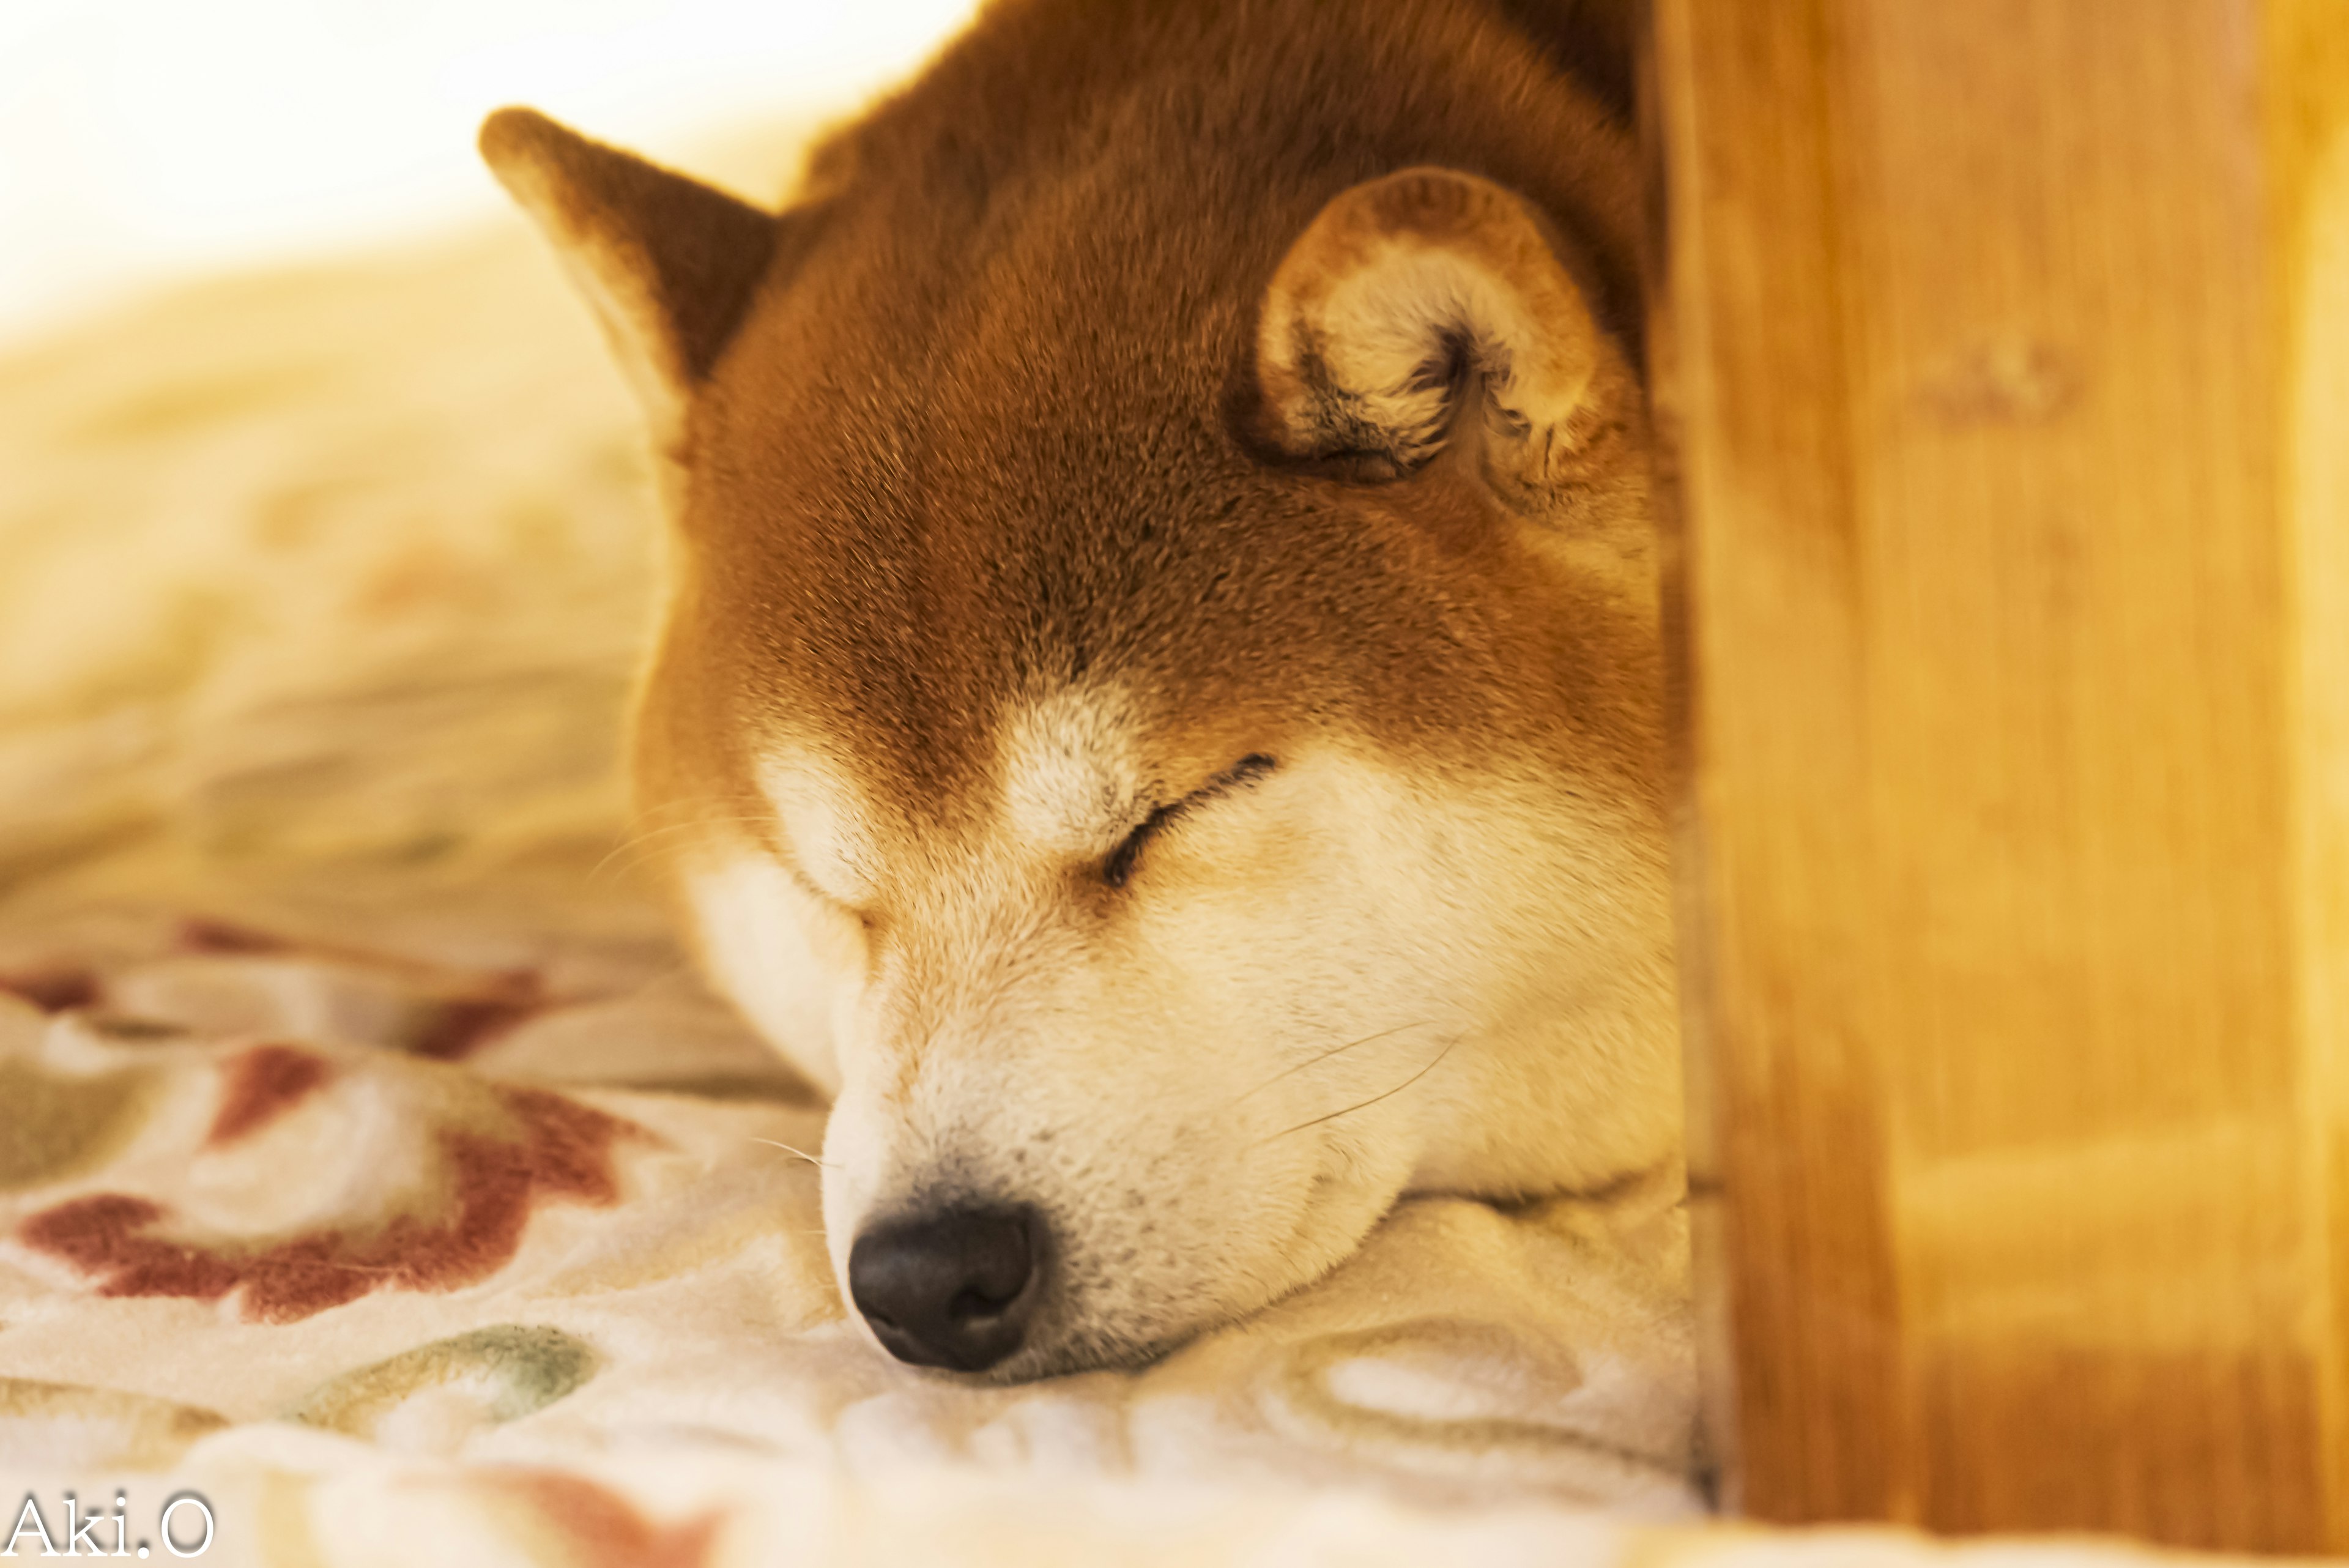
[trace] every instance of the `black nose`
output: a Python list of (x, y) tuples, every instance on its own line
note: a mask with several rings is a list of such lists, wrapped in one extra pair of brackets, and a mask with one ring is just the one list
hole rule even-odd
[(855, 1304), (891, 1354), (910, 1364), (976, 1371), (994, 1366), (1018, 1350), (1041, 1290), (1037, 1277), (1041, 1222), (1032, 1210), (962, 1209), (886, 1222), (862, 1234), (852, 1247), (848, 1282)]

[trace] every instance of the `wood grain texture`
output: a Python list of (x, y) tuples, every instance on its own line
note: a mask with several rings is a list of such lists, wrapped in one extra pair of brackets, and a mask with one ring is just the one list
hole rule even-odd
[(2173, 1542), (2302, 1550), (2344, 1542), (2340, 1272), (2349, 911), (2349, 405), (2342, 202), (2343, 6), (2313, 0), (1656, 0), (1654, 53), (1669, 211), (1657, 339), (1658, 402), (1679, 444), (1691, 811), (1685, 891), (1703, 1235), (1724, 1288), (1733, 1493), (1775, 1519), (1886, 1518), (1957, 1529), (2122, 1528)]

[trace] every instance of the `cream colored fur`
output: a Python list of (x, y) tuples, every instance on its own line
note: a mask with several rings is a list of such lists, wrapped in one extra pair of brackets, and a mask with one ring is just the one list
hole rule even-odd
[[(1306, 755), (1195, 812), (1147, 850), (1157, 876), (1135, 878), (1136, 918), (1114, 945), (1090, 940), (1055, 891), (1071, 851), (1105, 852), (1132, 823), (1136, 777), (1129, 702), (1106, 693), (1061, 694), (1004, 719), (998, 803), (988, 829), (936, 868), (929, 895), (869, 973), (842, 916), (758, 851), (740, 847), (691, 882), (705, 950), (734, 994), (804, 1072), (836, 1089), (824, 1157), (826, 1224), (837, 1266), (866, 1220), (905, 1207), (938, 1183), (1022, 1193), (1066, 1236), (1061, 1299), (1006, 1376), (1143, 1355), (1286, 1293), (1340, 1261), (1402, 1193), (1584, 1191), (1671, 1160), (1679, 1131), (1665, 871), (1629, 834), (1534, 780), (1414, 779), (1366, 754)], [(799, 856), (823, 866), (860, 836), (852, 797), (778, 805)]]
[[(780, 271), (726, 270), (740, 208), (521, 110), (491, 120), (483, 150), (606, 300), (627, 361), (667, 380), (647, 402), (679, 435), (678, 586), (641, 708), (640, 773), (659, 805), (699, 826), (677, 859), (706, 962), (771, 1041), (835, 1096), (823, 1156), (828, 1245), (843, 1281), (859, 1234), (959, 1204), (1032, 1207), (1050, 1240), (1035, 1318), (992, 1376), (1019, 1378), (1147, 1356), (1304, 1285), (1346, 1257), (1403, 1194), (1451, 1192), (1499, 1199), (1593, 1189), (1677, 1162), (1680, 1118), (1645, 414), (1621, 326), (1630, 142), (1552, 84), (1598, 190), (1541, 205), (1483, 176), (1417, 161), (1296, 206), (1259, 272), (1191, 279), (1222, 324), (1213, 352), (1115, 320), (1020, 316), (1082, 273), (1065, 251), (1119, 210), (1088, 177), (1034, 186), (999, 170), (984, 192), (954, 133), (908, 164), (844, 140), (772, 236)], [(1179, 567), (1226, 549), (1263, 584), (1296, 584), (1239, 625)], [(1305, 49), (1335, 36), (1337, 16), (1298, 6), (1216, 8), (1216, 27), (1290, 26)], [(1178, 563), (1141, 518), (1231, 495), (1229, 535), (1195, 529)], [(955, 247), (1004, 233), (1032, 236), (984, 287), (946, 265)], [(1249, 668), (1180, 669), (1181, 650), (1235, 647), (1274, 625)], [(1427, 0), (1410, 25), (1485, 26), (1471, 0)], [(1475, 673), (1447, 689), (1453, 734), (1420, 698), (1448, 660)], [(1118, 8), (1062, 17), (1069, 26), (1159, 26), (1156, 11)], [(1146, 415), (1126, 410), (1112, 375), (1164, 377)], [(1006, 30), (1039, 23), (1047, 8), (1007, 4), (989, 15)], [(1204, 389), (1226, 370), (1254, 379), (1227, 408)], [(1180, 257), (1186, 237), (1162, 220), (1145, 240)], [(999, 562), (1024, 588), (979, 591)]]

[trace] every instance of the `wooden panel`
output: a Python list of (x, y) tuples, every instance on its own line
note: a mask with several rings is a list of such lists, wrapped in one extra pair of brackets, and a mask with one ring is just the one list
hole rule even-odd
[(1702, 1235), (1726, 1296), (1721, 1381), (1736, 1395), (1722, 1439), (1736, 1498), (1774, 1519), (1889, 1518), (1957, 1529), (2116, 1526), (2180, 1542), (2344, 1547), (2339, 1297), (2349, 919), (2349, 397), (2343, 5), (2219, 0), (1655, 0), (1655, 58), (1669, 210), (1656, 353), (1660, 409), (1679, 443), (1691, 819), (1684, 891)]

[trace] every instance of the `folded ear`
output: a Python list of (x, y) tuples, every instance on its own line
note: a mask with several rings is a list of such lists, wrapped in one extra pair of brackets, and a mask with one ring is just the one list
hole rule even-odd
[(1584, 291), (1554, 249), (1544, 223), (1524, 199), (1482, 178), (1439, 168), (1412, 168), (1351, 188), (1331, 200), (1291, 247), (1274, 275), (1258, 319), (1257, 370), (1268, 436), (1292, 457), (1371, 456), (1406, 472), (1429, 458), (1456, 431), (1464, 399), (1479, 399), (1485, 472), (1506, 489), (1553, 485), (1572, 468), (1577, 449), (1602, 426), (1599, 385), (1612, 358)]
[(772, 258), (777, 218), (715, 189), (585, 138), (531, 109), (509, 108), (493, 113), (481, 128), (479, 150), (494, 174), (542, 228), (593, 306), (656, 431), (665, 441), (681, 431), (686, 404), (739, 324), (754, 287)]

